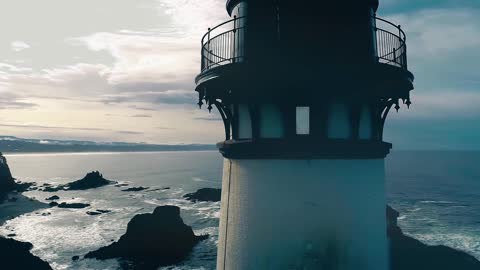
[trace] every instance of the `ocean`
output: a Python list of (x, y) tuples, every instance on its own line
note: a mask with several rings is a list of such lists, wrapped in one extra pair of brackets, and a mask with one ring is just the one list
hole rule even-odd
[[(87, 172), (98, 170), (108, 179), (126, 183), (131, 187), (145, 186), (151, 189), (167, 187), (172, 189), (134, 192), (122, 192), (120, 187), (109, 186), (83, 191), (64, 191), (52, 193), (37, 191), (30, 191), (23, 194), (45, 203), (48, 196), (58, 195), (62, 202), (84, 202), (93, 205), (87, 209), (72, 209), (46, 208), (22, 215), (8, 221), (0, 227), (0, 235), (16, 234), (15, 239), (30, 242), (34, 245), (32, 253), (49, 262), (54, 269), (119, 269), (119, 263), (115, 260), (100, 261), (89, 259), (71, 260), (72, 256), (81, 256), (117, 240), (125, 232), (127, 224), (135, 214), (151, 212), (158, 205), (176, 205), (181, 208), (183, 221), (192, 227), (196, 234), (210, 234), (210, 238), (197, 245), (189, 258), (179, 265), (160, 269), (215, 269), (220, 203), (191, 203), (181, 198), (185, 194), (206, 187), (220, 188), (223, 162), (219, 152), (206, 152), (107, 153), (57, 154), (14, 154), (6, 155), (13, 174), (19, 181), (58, 184), (70, 182), (82, 178)], [(480, 259), (480, 152), (405, 152), (392, 152), (386, 162), (387, 201), (400, 212), (399, 224), (404, 232), (428, 244), (442, 244), (468, 252)], [(113, 212), (96, 216), (87, 216), (86, 211), (95, 209), (109, 210)]]

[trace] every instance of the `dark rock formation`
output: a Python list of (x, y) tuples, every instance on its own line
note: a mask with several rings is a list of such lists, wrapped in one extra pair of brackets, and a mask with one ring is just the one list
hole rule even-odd
[(16, 184), (15, 190), (18, 192), (23, 192), (32, 190), (36, 190), (35, 183), (33, 183), (17, 181)]
[(98, 209), (95, 211), (87, 211), (86, 214), (94, 216), (96, 215), (100, 215), (102, 214), (112, 212), (109, 210), (102, 210)]
[(55, 187), (48, 186), (44, 187), (41, 191), (48, 192), (56, 192), (60, 190), (63, 190), (63, 187)]
[(90, 206), (90, 204), (78, 203), (66, 203), (64, 202), (57, 205), (59, 206), (57, 207), (62, 208), (69, 208), (78, 209), (85, 208)]
[(84, 190), (89, 189), (96, 188), (107, 185), (117, 183), (114, 181), (112, 181), (105, 179), (101, 173), (97, 171), (93, 171), (95, 172), (88, 173), (84, 178), (68, 184), (66, 185), (66, 189), (69, 190)]
[(217, 202), (221, 200), (221, 189), (207, 188), (202, 188), (193, 193), (190, 193), (182, 196), (188, 200), (195, 202), (200, 201)]
[[(28, 183), (16, 182), (12, 175), (6, 159), (0, 151), (0, 203), (4, 203), (4, 200), (8, 198), (8, 193), (14, 191), (19, 192), (23, 192), (32, 189), (33, 183)], [(16, 199), (11, 199), (14, 200)]]
[(0, 193), (6, 193), (12, 191), (16, 189), (16, 185), (15, 180), (12, 175), (10, 170), (6, 159), (3, 155), (4, 154), (0, 153)]
[(0, 236), (0, 268), (3, 269), (28, 270), (52, 270), (48, 263), (35, 256), (30, 253), (30, 251), (33, 247), (31, 243), (24, 242), (20, 242), (13, 239), (8, 239)]
[(52, 207), (58, 206), (58, 203), (56, 202), (51, 202), (50, 201), (49, 206)]
[(60, 199), (59, 196), (55, 195), (53, 196), (52, 196), (48, 198), (45, 199), (47, 200), (54, 201), (55, 200), (59, 200)]
[(116, 183), (117, 182), (105, 179), (101, 173), (97, 171), (89, 173), (82, 179), (66, 184), (55, 187), (47, 186), (44, 187), (43, 191), (48, 192), (54, 192), (62, 190), (68, 191), (69, 190), (84, 190), (96, 188)]
[(160, 188), (150, 189), (145, 192), (148, 192), (159, 191), (170, 190), (170, 187), (164, 187)]
[(402, 231), (397, 225), (397, 220), (399, 213), (387, 205), (387, 234), (390, 241), (390, 253), (391, 270), (426, 270), (424, 269), (445, 270), (459, 269), (466, 270), (476, 270), (480, 269), (480, 262), (470, 255), (446, 246), (428, 246), (413, 238), (404, 235)]
[(180, 209), (175, 206), (161, 206), (156, 208), (152, 214), (144, 214), (136, 215), (129, 223), (127, 227), (127, 232), (117, 241), (110, 245), (88, 253), (84, 258), (94, 258), (102, 260), (114, 258), (120, 258), (130, 261), (135, 264), (137, 269), (156, 269), (160, 266), (165, 266), (178, 263), (187, 257), (197, 243), (209, 236), (196, 236), (193, 232), (191, 228), (184, 223), (180, 216)]
[(80, 257), (78, 256), (73, 256), (72, 259), (72, 261), (76, 261), (79, 260)]
[(149, 187), (145, 187), (139, 186), (141, 187), (134, 187), (121, 190), (121, 191), (126, 192), (134, 192), (141, 191), (149, 189)]

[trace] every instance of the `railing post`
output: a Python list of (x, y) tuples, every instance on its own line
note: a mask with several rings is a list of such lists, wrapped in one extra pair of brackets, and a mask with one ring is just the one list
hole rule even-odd
[(398, 25), (399, 33), (399, 48), (403, 48), (403, 51), (400, 51), (400, 57), (401, 57), (400, 61), (402, 62), (400, 64), (403, 68), (406, 63), (405, 64), (406, 57), (406, 42), (405, 37), (403, 40), (402, 37), (402, 30), (401, 25)]
[(201, 50), (201, 71), (203, 71), (205, 67), (205, 61), (204, 50), (204, 46), (202, 43)]
[(210, 53), (211, 53), (210, 48), (210, 40), (211, 28), (208, 28), (208, 33), (207, 40), (208, 38), (207, 47), (207, 51), (209, 55), (208, 54), (207, 61), (207, 68), (209, 68), (211, 63), (210, 63), (212, 59), (211, 60)]
[(403, 59), (404, 63), (404, 67), (402, 68), (407, 69), (408, 69), (408, 65), (407, 60), (408, 59), (407, 54), (407, 48), (406, 41), (404, 45)]
[(396, 64), (397, 62), (397, 58), (396, 53), (397, 49), (395, 48), (393, 48), (393, 60)]
[(237, 23), (237, 17), (235, 14), (234, 19), (233, 36), (233, 42), (232, 59), (232, 63), (235, 63), (236, 61), (236, 52), (237, 46), (236, 41)]

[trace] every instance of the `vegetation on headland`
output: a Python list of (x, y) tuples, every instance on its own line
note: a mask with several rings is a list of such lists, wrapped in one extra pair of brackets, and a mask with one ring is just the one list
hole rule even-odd
[(26, 139), (8, 136), (0, 136), (0, 148), (6, 153), (53, 153), (100, 152), (145, 152), (178, 151), (200, 151), (215, 150), (217, 146), (209, 144), (157, 144), (137, 143), (115, 142), (101, 142), (83, 141), (61, 140), (50, 140)]

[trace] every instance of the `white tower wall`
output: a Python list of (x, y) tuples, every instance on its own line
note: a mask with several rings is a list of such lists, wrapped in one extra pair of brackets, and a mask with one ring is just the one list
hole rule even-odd
[(261, 269), (344, 270), (386, 270), (388, 265), (385, 212), (384, 159), (366, 160), (225, 160), (224, 167), (218, 260), (217, 269), (237, 270)]

